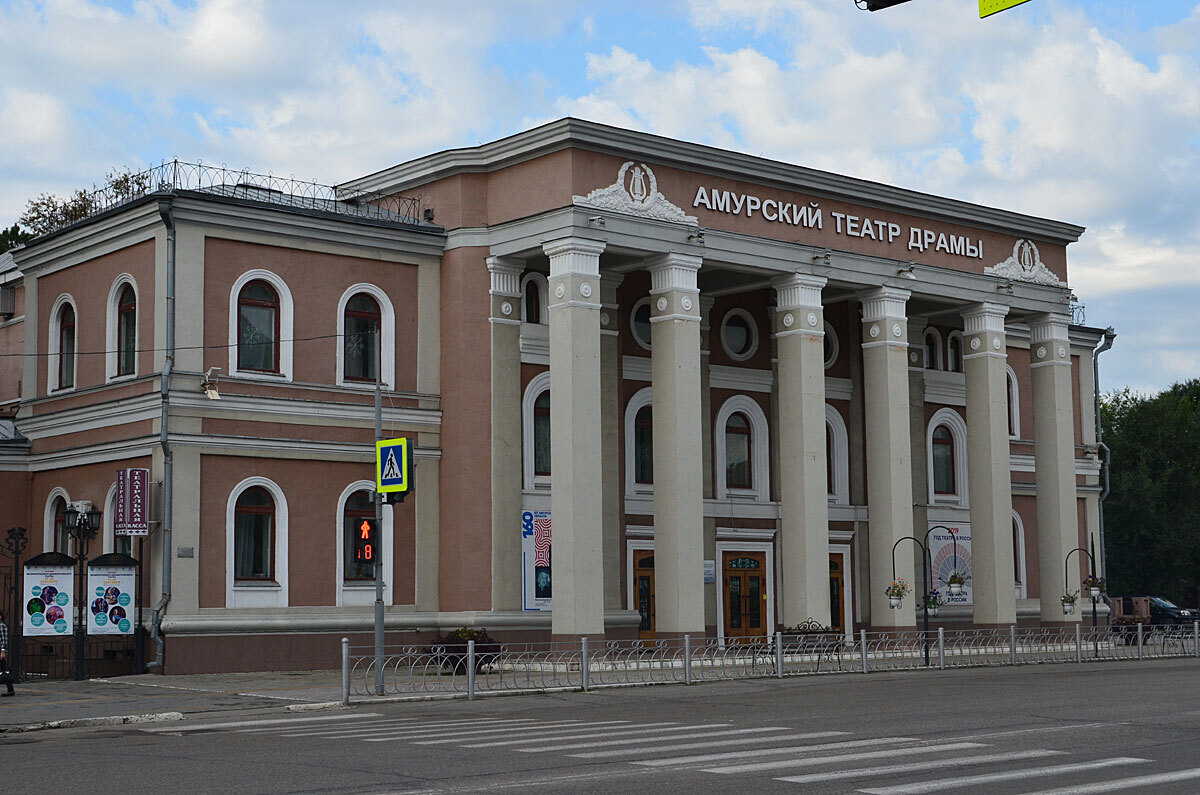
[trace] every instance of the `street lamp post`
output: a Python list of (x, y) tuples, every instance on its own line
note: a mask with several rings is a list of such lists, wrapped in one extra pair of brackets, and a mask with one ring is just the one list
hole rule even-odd
[(13, 566), (12, 571), (14, 600), (10, 619), (13, 623), (10, 639), (8, 666), (10, 676), (19, 678), (20, 674), (21, 657), (20, 653), (22, 624), (20, 609), (20, 599), (14, 596), (19, 593), (21, 588), (20, 579), (22, 575), (21, 560), (22, 554), (28, 542), (27, 531), (25, 527), (12, 527), (7, 532), (4, 544), (13, 559)]
[(896, 580), (895, 552), (900, 543), (905, 540), (910, 540), (920, 548), (922, 556), (923, 580), (922, 606), (924, 645), (924, 659), (927, 667), (929, 663), (929, 628), (931, 585), (933, 575), (931, 557), (929, 545), (929, 535), (935, 530), (944, 530), (951, 533), (950, 528), (940, 525), (936, 525), (929, 528), (924, 537), (924, 542), (913, 536), (906, 536), (897, 540), (892, 549), (892, 580)]
[(75, 638), (76, 667), (75, 680), (82, 680), (86, 677), (84, 659), (86, 629), (85, 618), (85, 579), (88, 545), (99, 529), (101, 521), (101, 511), (93, 507), (82, 513), (72, 505), (65, 513), (64, 522), (65, 528), (75, 543), (79, 568), (76, 595), (76, 615)]
[[(1069, 551), (1064, 560), (1064, 593), (1070, 594), (1069, 562), (1072, 554), (1080, 552), (1088, 556), (1089, 562), (1089, 576), (1092, 580), (1096, 580), (1096, 562), (1094, 554), (1086, 548), (1078, 547)], [(1098, 657), (1098, 624), (1097, 607), (1098, 597), (1094, 597), (1088, 594), (1092, 604), (1093, 636), (1094, 656)]]

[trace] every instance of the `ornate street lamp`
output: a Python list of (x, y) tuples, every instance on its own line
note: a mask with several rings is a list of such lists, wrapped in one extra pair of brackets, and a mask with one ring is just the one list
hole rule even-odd
[(70, 536), (75, 542), (76, 558), (79, 569), (76, 596), (76, 606), (77, 610), (75, 632), (76, 680), (83, 680), (86, 674), (84, 660), (86, 631), (85, 616), (85, 580), (88, 545), (100, 529), (102, 512), (93, 506), (85, 512), (81, 512), (72, 505), (65, 511), (64, 526)]

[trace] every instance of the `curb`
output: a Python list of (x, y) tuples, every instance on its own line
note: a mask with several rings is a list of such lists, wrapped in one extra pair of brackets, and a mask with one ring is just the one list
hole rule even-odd
[(180, 712), (164, 712), (133, 715), (95, 717), (58, 720), (5, 728), (0, 728), (0, 733), (20, 733), (56, 729), (149, 723), (184, 720), (185, 715)]

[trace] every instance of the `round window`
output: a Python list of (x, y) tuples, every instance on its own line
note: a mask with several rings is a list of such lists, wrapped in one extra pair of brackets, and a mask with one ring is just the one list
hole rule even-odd
[(726, 353), (735, 360), (744, 360), (750, 358), (757, 348), (758, 338), (756, 325), (752, 317), (745, 309), (733, 309), (726, 314), (721, 327), (721, 340)]
[(651, 346), (651, 311), (649, 298), (641, 298), (634, 306), (631, 316), (631, 328), (634, 338), (642, 348), (650, 350)]
[(823, 324), (824, 336), (824, 368), (827, 369), (833, 365), (837, 358), (839, 351), (839, 345), (838, 338), (831, 323), (826, 322)]

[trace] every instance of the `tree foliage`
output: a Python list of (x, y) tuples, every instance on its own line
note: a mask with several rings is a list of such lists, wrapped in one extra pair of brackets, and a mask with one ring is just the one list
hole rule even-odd
[(18, 224), (13, 224), (9, 229), (0, 229), (0, 254), (1, 254), (23, 243), (34, 235), (30, 233), (22, 230)]
[(126, 169), (109, 172), (105, 187), (98, 190), (94, 187), (90, 190), (78, 189), (65, 198), (45, 193), (28, 201), (19, 223), (34, 236), (39, 236), (62, 228), (116, 203), (138, 196), (148, 190), (149, 176), (147, 172), (135, 173)]
[(1111, 492), (1105, 504), (1105, 525), (1110, 594), (1121, 595), (1159, 595), (1181, 603), (1195, 604), (1200, 586), (1200, 378), (1177, 384), (1155, 396), (1144, 396), (1126, 389), (1105, 395), (1100, 409), (1105, 441), (1112, 453)]

